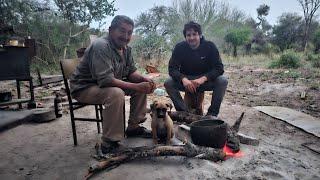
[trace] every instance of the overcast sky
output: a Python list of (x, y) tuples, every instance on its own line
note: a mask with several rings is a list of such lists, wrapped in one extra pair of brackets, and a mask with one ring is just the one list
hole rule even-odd
[[(243, 11), (248, 15), (250, 15), (255, 19), (257, 15), (256, 10), (259, 5), (263, 4), (267, 4), (270, 8), (269, 14), (267, 17), (268, 22), (273, 25), (277, 22), (277, 18), (284, 12), (296, 12), (302, 15), (302, 10), (297, 1), (298, 0), (220, 0), (220, 2), (229, 2), (229, 5)], [(173, 1), (174, 0), (115, 0), (115, 6), (118, 10), (114, 15), (126, 15), (134, 19), (141, 13), (146, 11), (151, 8), (155, 5), (160, 5), (171, 6)], [(112, 19), (110, 16), (107, 20), (107, 27), (109, 26)]]

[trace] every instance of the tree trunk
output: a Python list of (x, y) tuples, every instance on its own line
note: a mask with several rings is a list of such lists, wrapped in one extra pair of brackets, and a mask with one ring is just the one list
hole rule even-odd
[(70, 45), (70, 41), (72, 36), (72, 27), (70, 24), (69, 33), (69, 34), (66, 45), (65, 44), (63, 55), (63, 59), (67, 58), (66, 57), (67, 49)]
[(304, 52), (306, 52), (308, 43), (309, 29), (309, 24), (306, 24), (304, 35), (303, 42), (303, 48)]
[(237, 47), (238, 46), (234, 45), (233, 52), (233, 56), (236, 57), (237, 57)]

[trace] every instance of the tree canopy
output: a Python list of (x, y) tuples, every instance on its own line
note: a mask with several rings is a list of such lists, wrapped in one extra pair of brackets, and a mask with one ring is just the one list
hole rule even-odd
[(251, 32), (248, 28), (235, 28), (237, 29), (232, 29), (228, 32), (224, 38), (226, 42), (232, 44), (233, 48), (233, 56), (236, 57), (237, 55), (237, 47), (241, 45), (243, 45), (248, 42), (250, 38)]
[[(112, 15), (115, 10), (114, 5), (114, 1), (102, 0), (92, 0), (90, 1), (84, 0), (19, 0), (0, 0), (0, 13), (1, 17), (0, 22), (0, 41), (2, 45), (8, 38), (13, 36), (24, 37), (30, 36), (36, 40), (37, 51), (37, 55), (33, 61), (33, 64), (44, 65), (48, 67), (49, 64), (58, 67), (58, 60), (66, 57), (70, 58), (75, 57), (76, 54), (75, 49), (82, 47), (89, 37), (89, 32), (98, 32), (89, 27), (92, 22), (97, 21), (102, 24), (107, 16)], [(12, 32), (8, 33), (4, 30), (12, 28)]]

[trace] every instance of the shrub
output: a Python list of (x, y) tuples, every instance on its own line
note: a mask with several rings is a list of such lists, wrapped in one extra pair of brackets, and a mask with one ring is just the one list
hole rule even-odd
[(311, 53), (308, 53), (306, 56), (306, 61), (314, 61), (314, 60), (319, 58), (319, 56)]
[(318, 58), (311, 61), (313, 67), (318, 68), (320, 68), (320, 59)]
[(272, 62), (270, 66), (272, 68), (280, 67), (281, 68), (298, 68), (300, 65), (300, 56), (298, 54), (291, 50), (287, 50), (289, 51), (284, 52), (277, 61)]
[(273, 53), (279, 53), (280, 51), (279, 47), (275, 46), (270, 43), (265, 43), (267, 44), (263, 44), (265, 45), (261, 47), (262, 49), (261, 48), (261, 53), (263, 53), (267, 55), (269, 55)]
[(320, 68), (320, 56), (316, 54), (315, 54), (310, 53), (306, 55), (306, 61), (310, 61), (312, 66), (316, 68)]

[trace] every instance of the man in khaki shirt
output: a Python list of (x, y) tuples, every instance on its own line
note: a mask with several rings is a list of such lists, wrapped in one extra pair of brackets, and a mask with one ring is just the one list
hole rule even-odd
[(108, 37), (103, 37), (96, 40), (87, 48), (81, 61), (71, 78), (70, 83), (72, 96), (80, 102), (87, 103), (99, 103), (104, 104), (103, 115), (103, 124), (102, 147), (103, 152), (106, 153), (115, 150), (119, 147), (119, 143), (124, 137), (123, 127), (124, 111), (123, 107), (125, 102), (124, 95), (130, 95), (130, 114), (126, 131), (127, 137), (138, 136), (151, 137), (151, 133), (145, 128), (139, 125), (146, 120), (146, 94), (152, 93), (155, 89), (155, 85), (152, 80), (141, 75), (137, 71), (131, 53), (131, 48), (127, 46), (131, 38), (134, 26), (134, 22), (127, 16), (119, 15), (113, 19), (109, 28), (109, 33)]

